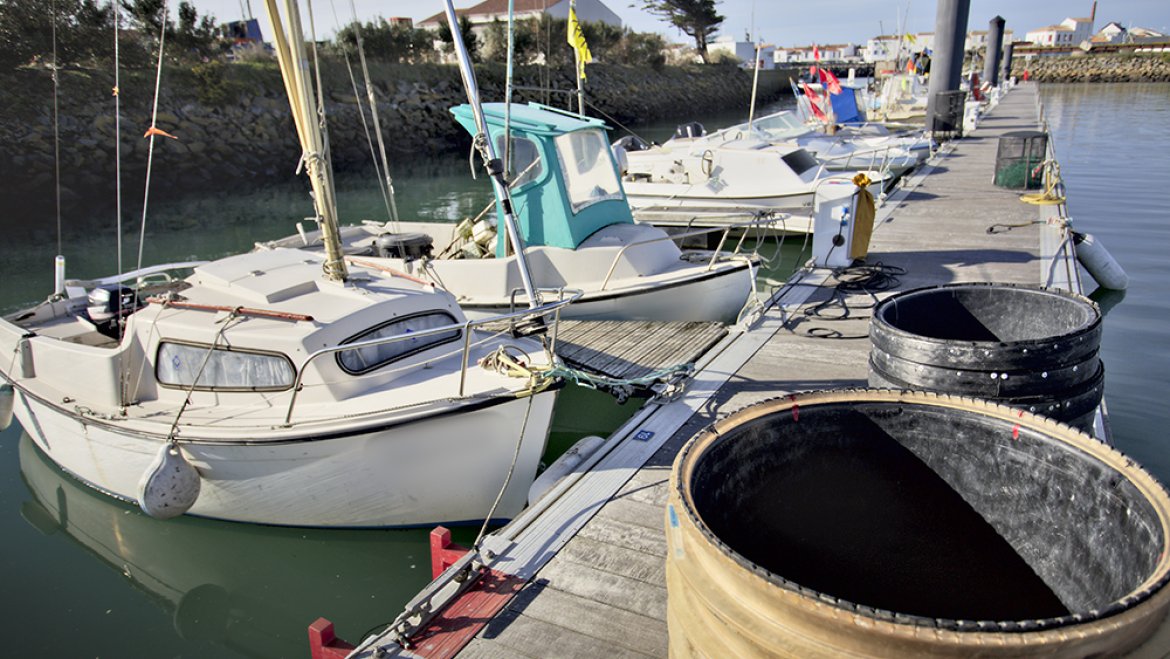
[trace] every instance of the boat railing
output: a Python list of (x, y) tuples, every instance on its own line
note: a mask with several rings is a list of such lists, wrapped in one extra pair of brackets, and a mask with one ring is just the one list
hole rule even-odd
[(303, 380), (309, 364), (320, 357), (361, 349), (458, 331), (462, 332), (461, 367), (457, 396), (463, 397), (465, 392), (467, 372), (470, 359), (472, 330), (480, 329), (489, 324), (541, 319), (551, 314), (553, 318), (550, 350), (555, 349), (561, 309), (580, 298), (583, 292), (575, 289), (554, 289), (538, 289), (539, 294), (556, 294), (556, 299), (538, 306), (508, 313), (432, 328), (407, 332), (403, 334), (325, 347), (312, 352), (301, 361), (292, 388), (292, 394), (284, 422), (286, 426), (290, 425), (299, 393), (303, 388)]

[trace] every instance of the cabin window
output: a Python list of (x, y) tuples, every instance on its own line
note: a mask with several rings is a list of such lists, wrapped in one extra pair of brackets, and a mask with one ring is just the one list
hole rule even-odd
[(797, 149), (788, 154), (782, 156), (782, 160), (799, 176), (810, 169), (817, 167), (819, 163), (816, 158), (807, 151), (803, 149)]
[(192, 388), (196, 390), (237, 391), (271, 391), (289, 389), (295, 380), (295, 369), (285, 354), (240, 350), (234, 348), (171, 342), (161, 342), (158, 350), (156, 364), (156, 377), (161, 386)]
[(569, 201), (574, 214), (588, 206), (601, 201), (622, 198), (621, 190), (607, 140), (601, 131), (595, 129), (570, 132), (556, 137), (555, 142), (566, 183)]
[[(337, 362), (344, 371), (354, 375), (367, 373), (392, 362), (436, 346), (458, 340), (461, 335), (461, 329), (457, 327), (451, 330), (358, 348), (337, 353)], [(457, 320), (449, 313), (435, 311), (397, 318), (348, 339), (344, 343), (354, 343), (407, 335), (414, 333), (455, 325)]]
[[(521, 137), (512, 136), (511, 141), (512, 149), (510, 154), (511, 164), (509, 171), (509, 177), (515, 177), (509, 180), (510, 187), (519, 188), (538, 179), (545, 172), (539, 148), (533, 140)], [(505, 156), (504, 139), (502, 135), (496, 137), (496, 146), (497, 154), (502, 160)]]

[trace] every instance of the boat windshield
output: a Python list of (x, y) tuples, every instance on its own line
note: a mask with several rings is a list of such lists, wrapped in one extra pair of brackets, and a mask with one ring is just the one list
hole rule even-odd
[(764, 133), (773, 140), (787, 139), (799, 136), (810, 131), (794, 114), (788, 112), (781, 112), (754, 120), (752, 124), (754, 128)]
[(560, 162), (564, 175), (570, 204), (574, 214), (595, 203), (606, 200), (621, 198), (621, 189), (611, 158), (608, 142), (600, 130), (580, 130), (557, 136), (555, 142)]
[[(509, 186), (514, 189), (519, 188), (539, 178), (544, 170), (538, 147), (534, 141), (523, 137), (512, 136), (511, 141), (509, 176)], [(501, 154), (505, 153), (504, 144), (504, 138), (501, 134), (496, 139), (497, 152)]]
[(161, 386), (192, 388), (196, 390), (237, 391), (267, 391), (289, 389), (293, 384), (295, 373), (294, 367), (286, 356), (276, 353), (267, 353), (164, 341), (159, 344), (156, 365), (156, 377)]
[[(448, 331), (436, 333), (347, 350), (337, 354), (337, 362), (343, 370), (352, 375), (367, 373), (392, 362), (442, 344), (460, 339), (461, 329), (455, 328)], [(348, 339), (343, 343), (352, 343), (408, 335), (412, 333), (455, 325), (458, 321), (451, 315), (442, 311), (434, 311), (398, 318), (382, 324)]]

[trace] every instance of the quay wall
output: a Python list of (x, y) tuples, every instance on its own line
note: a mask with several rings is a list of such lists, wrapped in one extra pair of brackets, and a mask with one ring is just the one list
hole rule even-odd
[[(151, 189), (165, 189), (168, 195), (217, 186), (240, 186), (292, 179), (300, 152), (280, 75), (273, 63), (204, 64), (163, 70), (157, 127), (178, 139), (156, 138)], [(656, 120), (689, 120), (702, 113), (748, 107), (752, 86), (751, 73), (732, 66), (638, 67), (598, 64), (588, 66), (587, 100), (618, 122), (632, 126)], [(447, 153), (467, 153), (471, 138), (453, 119), (447, 109), (467, 100), (456, 66), (436, 65), (376, 65), (372, 72), (386, 145), (391, 154), (416, 159)], [(53, 92), (49, 70), (22, 69), (0, 74), (6, 92), (0, 100), (0, 172), (0, 200), (6, 207), (35, 208), (53, 204), (54, 177)], [(115, 173), (115, 118), (112, 73), (74, 69), (61, 71), (58, 97), (62, 198), (65, 206), (93, 203), (93, 198), (113, 200)], [(328, 62), (322, 74), (334, 167), (339, 173), (371, 167), (370, 151), (348, 70), (341, 64)], [(152, 71), (123, 72), (119, 93), (122, 125), (121, 143), (124, 190), (141, 197), (149, 142), (142, 135), (149, 126), (154, 85)], [(525, 65), (516, 71), (517, 97), (563, 107), (576, 96), (544, 90), (576, 90), (572, 72)], [(503, 98), (504, 66), (476, 66), (483, 100), (490, 101)], [(761, 78), (760, 102), (772, 102), (789, 89), (787, 71), (771, 71)], [(366, 108), (364, 90), (360, 107)]]
[(1013, 59), (1012, 74), (1020, 79), (1026, 69), (1031, 80), (1042, 82), (1157, 82), (1170, 81), (1170, 57), (1160, 55), (1124, 54), (1097, 55), (1085, 54), (1065, 56), (1042, 56), (1029, 59), (1017, 53)]

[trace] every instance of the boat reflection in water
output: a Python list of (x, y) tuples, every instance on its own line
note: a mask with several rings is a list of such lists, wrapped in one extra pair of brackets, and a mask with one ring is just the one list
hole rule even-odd
[(18, 442), (21, 473), (32, 498), (22, 503), (22, 517), (44, 534), (65, 534), (110, 567), (124, 574), (129, 584), (171, 613), (175, 633), (184, 640), (210, 642), (247, 656), (268, 657), (303, 656), (307, 651), (306, 627), (321, 614), (346, 624), (337, 631), (344, 638), (355, 638), (380, 623), (430, 580), (427, 530), (323, 530), (257, 526), (184, 516), (166, 521), (152, 519), (134, 505), (115, 500), (89, 488), (62, 472), (38, 449), (26, 433)]

